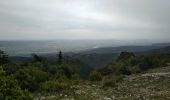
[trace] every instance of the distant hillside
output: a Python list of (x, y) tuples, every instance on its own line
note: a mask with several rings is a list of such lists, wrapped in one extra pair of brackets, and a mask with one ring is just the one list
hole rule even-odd
[(160, 46), (154, 46), (150, 45), (152, 46), (125, 46), (115, 47), (111, 47), (99, 48), (86, 51), (80, 53), (85, 54), (90, 54), (94, 53), (98, 54), (111, 53), (119, 53), (123, 51), (134, 52), (139, 52), (146, 51), (154, 49), (160, 48)]
[(150, 50), (144, 53), (170, 53), (170, 46), (166, 46), (168, 47), (164, 47), (156, 49)]
[[(85, 64), (89, 66), (90, 67), (94, 68), (97, 67), (101, 67), (107, 64), (112, 62), (113, 61), (117, 58), (118, 53), (94, 53), (84, 54), (84, 52), (77, 53), (67, 52), (68, 53), (63, 53), (66, 59), (67, 58), (68, 58), (74, 61), (81, 61), (79, 62), (84, 63), (83, 65)], [(41, 55), (51, 60), (56, 59), (57, 59), (57, 53), (53, 53), (49, 54), (45, 54)]]
[(118, 54), (114, 53), (106, 53), (102, 54), (92, 53), (90, 54), (77, 54), (70, 56), (74, 59), (77, 59), (84, 63), (88, 64), (89, 66), (94, 68), (97, 67), (101, 67), (107, 64), (112, 62), (113, 61), (117, 58)]
[(15, 61), (13, 62), (18, 62), (31, 61), (32, 58), (30, 57), (25, 57), (17, 56), (13, 56), (9, 58), (11, 59), (9, 60)]
[(90, 73), (92, 69), (93, 71), (93, 68), (88, 65), (89, 64), (84, 63), (81, 61), (77, 59), (68, 58), (72, 61), (70, 62), (73, 62), (76, 66), (76, 68), (78, 72), (82, 78), (87, 78), (87, 77)]
[[(71, 55), (71, 57), (75, 58), (73, 59), (78, 59), (83, 62), (87, 64), (92, 67), (100, 67), (110, 63), (116, 59), (119, 53), (124, 51), (138, 53), (136, 54), (140, 53), (138, 54), (149, 53), (170, 53), (170, 43), (162, 43), (160, 44), (155, 44), (147, 46), (125, 46), (115, 47), (99, 48), (94, 49), (85, 51), (83, 52), (78, 53), (74, 55)], [(165, 47), (168, 45), (169, 45), (169, 47)]]
[[(170, 53), (170, 43), (158, 43), (160, 44), (156, 44), (145, 46), (127, 46), (111, 47), (97, 48), (89, 50), (84, 51), (77, 53), (70, 52), (64, 53), (64, 56), (71, 58), (72, 60), (82, 62), (77, 64), (80, 66), (88, 66), (94, 68), (101, 67), (110, 63), (116, 59), (119, 53), (124, 51), (133, 52), (137, 54), (154, 53)], [(46, 57), (51, 60), (56, 59), (57, 55), (57, 52), (55, 53), (40, 54), (45, 57)], [(13, 57), (13, 60), (29, 60), (29, 57)]]
[[(87, 64), (77, 59), (69, 57), (65, 56), (67, 57), (63, 57), (66, 59), (70, 62), (71, 62), (76, 65), (76, 68), (81, 76), (81, 77), (86, 78), (87, 76), (93, 68), (92, 68)], [(32, 57), (24, 57), (18, 56), (14, 56), (9, 58), (11, 59), (10, 60), (13, 62), (25, 62), (32, 61)], [(47, 58), (48, 61), (52, 61), (53, 62), (57, 61), (57, 56), (55, 54), (52, 56), (42, 56), (46, 58)]]
[(170, 46), (170, 43), (154, 43), (156, 44), (152, 44), (152, 46), (164, 46), (162, 47)]
[(144, 44), (141, 40), (129, 41), (131, 40), (126, 41), (128, 40), (43, 40), (37, 40), (32, 41), (0, 41), (0, 49), (4, 51), (11, 56), (27, 56), (32, 53), (43, 54), (47, 54), (57, 52), (60, 50), (62, 50), (64, 52), (79, 52), (89, 50), (94, 48), (107, 47), (112, 47), (126, 45), (134, 45), (147, 44), (149, 43), (145, 40)]

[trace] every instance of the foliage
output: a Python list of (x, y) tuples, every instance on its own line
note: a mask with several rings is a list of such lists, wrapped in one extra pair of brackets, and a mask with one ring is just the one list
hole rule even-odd
[(38, 56), (38, 55), (34, 53), (33, 55), (32, 53), (33, 60), (36, 62), (40, 62), (44, 61), (44, 58), (40, 56)]
[(63, 62), (63, 56), (61, 51), (59, 51), (58, 58), (58, 64), (62, 64)]
[(132, 58), (135, 57), (135, 54), (131, 52), (121, 52), (117, 60), (120, 61), (129, 61), (127, 60)]
[(41, 84), (41, 91), (49, 92), (52, 93), (61, 92), (65, 90), (69, 89), (69, 82), (65, 81), (55, 80), (49, 80), (51, 81), (47, 81)]
[[(67, 60), (66, 62), (61, 51), (59, 52), (58, 57), (58, 63), (56, 63), (56, 60), (52, 61), (48, 59), (42, 57), (35, 54), (31, 55), (33, 56), (33, 61), (21, 62), (20, 63), (16, 62), (8, 62), (8, 57), (4, 52), (0, 51), (0, 59), (1, 63), (0, 70), (0, 99), (5, 100), (3, 99), (12, 100), (21, 100), (25, 99), (28, 100), (32, 99), (30, 94), (33, 93), (57, 93), (64, 92), (64, 93), (68, 90), (72, 89), (76, 89), (78, 87), (74, 87), (74, 85), (86, 84), (87, 81), (82, 80), (79, 76), (80, 76), (80, 65), (84, 65), (85, 66), (81, 66), (81, 70), (87, 70), (86, 64), (81, 64), (83, 63), (79, 62), (79, 67), (75, 66), (75, 60), (74, 62)], [(122, 76), (126, 75), (130, 75), (134, 73), (138, 73), (146, 71), (153, 68), (159, 67), (166, 66), (167, 63), (170, 62), (170, 55), (168, 54), (156, 54), (138, 55), (134, 55), (134, 53), (130, 52), (122, 52), (117, 59), (112, 63), (108, 65), (107, 66), (90, 72), (91, 68), (89, 71), (86, 75), (89, 79), (91, 81), (97, 81), (91, 83), (95, 83), (97, 82), (102, 83), (103, 88), (104, 87), (114, 87), (118, 85), (121, 81), (122, 80)], [(90, 73), (89, 75), (87, 74)], [(74, 88), (69, 88), (72, 87)]]
[(141, 70), (147, 70), (153, 68), (159, 67), (162, 66), (166, 66), (166, 63), (168, 63), (168, 59), (170, 59), (166, 56), (168, 55), (160, 54), (154, 54), (150, 55), (145, 55), (138, 57), (139, 61), (138, 65)]
[(102, 77), (101, 73), (95, 70), (91, 72), (89, 76), (89, 79), (92, 81), (101, 81), (102, 79)]
[(65, 76), (69, 79), (70, 79), (74, 76), (73, 75), (77, 73), (75, 66), (70, 64), (62, 63), (64, 64), (58, 65), (53, 65), (49, 66), (47, 70), (52, 74), (56, 76), (62, 76), (60, 75)]
[(22, 89), (27, 89), (32, 92), (38, 90), (40, 83), (45, 81), (47, 80), (49, 75), (47, 74), (49, 73), (44, 72), (40, 69), (35, 67), (29, 67), (31, 68), (27, 68), (21, 69), (14, 74), (16, 75), (14, 75), (17, 80), (19, 83)]
[(72, 74), (73, 76), (76, 72), (76, 70), (74, 66), (66, 65), (68, 64), (63, 64), (63, 66), (62, 64), (60, 68), (62, 69), (60, 70), (63, 70), (65, 76), (66, 74), (66, 77), (70, 79), (71, 77), (72, 79)]
[(19, 64), (12, 63), (7, 64), (3, 65), (3, 69), (4, 69), (7, 75), (13, 74), (14, 73), (23, 67), (24, 66), (20, 66)]
[(121, 81), (122, 81), (122, 76), (118, 76), (112, 75), (110, 76), (108, 76), (103, 79), (103, 87), (113, 87), (117, 86), (117, 83)]
[(114, 70), (116, 74), (120, 74), (129, 75), (131, 74), (131, 71), (128, 65), (129, 64), (127, 64), (123, 62), (116, 62), (113, 67), (113, 71)]
[(5, 71), (2, 69), (4, 68), (0, 66), (0, 77), (5, 75)]
[(170, 62), (170, 55), (168, 54), (153, 54), (141, 55), (135, 56), (133, 53), (129, 52), (122, 52), (116, 61), (101, 69), (98, 70), (103, 74), (101, 75), (108, 75), (113, 73), (118, 75), (119, 74), (129, 75), (133, 73), (139, 73), (145, 71), (149, 70), (147, 69), (151, 69), (153, 68), (166, 66), (167, 63)]
[(5, 64), (9, 62), (9, 60), (8, 56), (4, 51), (0, 50), (0, 65), (1, 65)]
[(4, 73), (5, 73), (2, 68), (1, 66), (0, 69), (0, 100), (31, 100), (32, 98), (31, 94), (26, 90), (22, 90), (19, 85), (17, 81), (17, 80), (14, 79), (13, 76), (5, 76)]

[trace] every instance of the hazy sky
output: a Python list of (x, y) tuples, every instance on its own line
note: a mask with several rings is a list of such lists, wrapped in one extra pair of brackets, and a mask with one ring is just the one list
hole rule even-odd
[(166, 40), (170, 39), (170, 0), (0, 0), (0, 39), (18, 39), (22, 40), (25, 39), (29, 40), (30, 39), (34, 40), (39, 39), (37, 40), (44, 39), (157, 39)]

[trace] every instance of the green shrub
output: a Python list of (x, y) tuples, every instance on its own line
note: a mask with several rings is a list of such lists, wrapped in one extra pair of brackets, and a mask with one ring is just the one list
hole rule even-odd
[(0, 67), (0, 77), (6, 74), (5, 73), (5, 72), (1, 66)]
[(105, 80), (103, 83), (103, 87), (115, 87), (116, 85), (116, 81), (112, 79), (108, 80)]
[(121, 81), (122, 81), (122, 77), (120, 76), (112, 76), (110, 77), (105, 77), (103, 80), (103, 87), (113, 87), (117, 86), (117, 83)]
[(89, 79), (92, 81), (101, 81), (102, 80), (102, 76), (100, 72), (98, 72), (95, 70), (91, 72), (89, 76)]
[(62, 63), (64, 64), (58, 65), (49, 65), (45, 68), (45, 72), (46, 71), (54, 75), (63, 75), (70, 79), (72, 78), (72, 74), (73, 76), (76, 72), (77, 74), (76, 70), (75, 66), (74, 66), (70, 64)]
[(16, 80), (14, 79), (10, 76), (5, 76), (7, 77), (1, 77), (0, 80), (0, 100), (32, 100), (32, 97), (30, 93), (26, 90), (22, 90)]
[(119, 74), (130, 75), (131, 73), (131, 71), (129, 67), (126, 63), (122, 62), (118, 61), (120, 62), (116, 62), (114, 66), (114, 72), (119, 75)]
[(57, 92), (61, 92), (68, 89), (69, 87), (69, 82), (65, 82), (67, 81), (63, 82), (65, 81), (61, 82), (57, 80), (53, 80), (55, 81), (47, 81), (41, 84), (41, 91), (53, 93)]
[(132, 68), (132, 72), (135, 73), (141, 73), (143, 71), (138, 67), (140, 66), (133, 66)]
[(130, 59), (135, 57), (134, 53), (130, 52), (121, 52), (117, 60), (118, 61), (128, 61)]
[(22, 68), (18, 63), (10, 63), (3, 65), (3, 68), (7, 75), (13, 74), (17, 71)]
[(127, 66), (121, 66), (120, 71), (122, 74), (127, 75), (131, 75), (131, 71), (129, 67)]
[(6, 64), (9, 63), (9, 57), (8, 56), (4, 51), (0, 50), (0, 65)]
[(16, 78), (19, 83), (22, 89), (27, 89), (32, 92), (36, 91), (37, 89), (38, 91), (39, 85), (41, 82), (46, 82), (44, 81), (48, 80), (49, 77), (47, 76), (49, 76), (48, 73), (45, 72), (38, 68), (34, 67), (29, 67), (31, 68), (27, 68), (21, 69), (15, 73), (14, 77)]

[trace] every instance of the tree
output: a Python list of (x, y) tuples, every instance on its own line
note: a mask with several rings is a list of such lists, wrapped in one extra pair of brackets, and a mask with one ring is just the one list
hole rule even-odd
[(0, 65), (1, 65), (5, 64), (9, 62), (8, 56), (4, 51), (0, 50)]
[(67, 78), (71, 79), (72, 78), (72, 74), (73, 76), (76, 72), (76, 69), (74, 68), (75, 67), (67, 64), (62, 64), (60, 69), (61, 69), (63, 73)]
[(115, 63), (113, 67), (113, 69), (116, 75), (117, 74), (120, 75), (118, 74), (130, 75), (131, 73), (130, 67), (127, 65), (127, 63), (120, 61), (119, 61)]
[(134, 57), (135, 57), (134, 53), (130, 52), (121, 52), (117, 60), (120, 61), (126, 61)]
[(38, 62), (42, 62), (43, 60), (43, 58), (34, 53), (33, 55), (32, 53), (32, 56), (34, 60), (34, 61)]
[(63, 58), (62, 51), (60, 49), (58, 56), (58, 63), (61, 64), (63, 63)]

